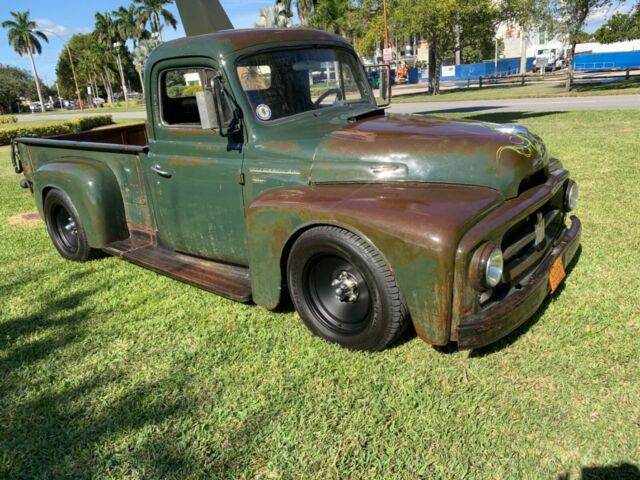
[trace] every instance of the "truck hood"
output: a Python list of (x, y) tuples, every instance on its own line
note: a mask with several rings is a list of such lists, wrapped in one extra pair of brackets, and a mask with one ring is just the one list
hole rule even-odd
[(497, 190), (506, 198), (516, 197), (522, 181), (544, 168), (550, 162), (545, 146), (539, 137), (520, 125), (503, 125), (469, 121), (456, 121), (442, 118), (401, 115), (380, 115), (353, 122), (328, 134), (316, 149), (310, 180), (315, 183), (330, 182), (351, 182), (390, 181), (443, 183), (485, 186)]

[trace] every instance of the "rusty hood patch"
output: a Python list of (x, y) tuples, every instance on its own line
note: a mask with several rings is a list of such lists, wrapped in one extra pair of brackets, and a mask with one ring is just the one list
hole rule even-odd
[(403, 115), (387, 115), (362, 120), (335, 130), (322, 141), (316, 150), (311, 177), (312, 182), (360, 181), (393, 181), (450, 183), (490, 187), (502, 193), (506, 199), (517, 196), (521, 182), (545, 167), (550, 162), (542, 139), (520, 126), (509, 126), (469, 121), (458, 121), (435, 117), (426, 117)]

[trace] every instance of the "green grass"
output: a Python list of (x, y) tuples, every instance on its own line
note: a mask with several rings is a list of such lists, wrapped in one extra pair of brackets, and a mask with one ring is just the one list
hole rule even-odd
[(595, 83), (591, 84), (576, 84), (571, 92), (566, 92), (563, 84), (536, 84), (521, 86), (490, 86), (481, 88), (443, 90), (440, 95), (433, 96), (422, 93), (416, 94), (397, 95), (393, 97), (393, 103), (448, 101), (494, 100), (509, 99), (532, 98), (567, 97), (611, 95), (640, 94), (640, 81), (629, 81), (627, 82)]
[(14, 226), (6, 218), (33, 210), (33, 201), (10, 170), (7, 147), (0, 151), (0, 478), (177, 478), (311, 478), (562, 479), (620, 478), (637, 479), (640, 453), (640, 274), (640, 238), (638, 146), (640, 142), (640, 111), (587, 112), (481, 115), (480, 120), (519, 121), (544, 136), (551, 151), (562, 159), (582, 188), (579, 214), (584, 224), (583, 251), (560, 293), (547, 301), (534, 320), (497, 345), (474, 352), (444, 352), (409, 336), (400, 345), (378, 354), (352, 353), (311, 336), (294, 313), (270, 313), (260, 308), (236, 304), (111, 257), (80, 265), (63, 261), (54, 251), (43, 226)]

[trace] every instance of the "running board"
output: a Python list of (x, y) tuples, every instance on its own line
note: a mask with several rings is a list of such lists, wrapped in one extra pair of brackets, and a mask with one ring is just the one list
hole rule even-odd
[(252, 300), (249, 269), (245, 267), (234, 266), (181, 254), (158, 246), (152, 236), (142, 233), (133, 233), (129, 239), (109, 244), (103, 250), (109, 254), (120, 257), (140, 266), (147, 268), (175, 279), (198, 287), (232, 300), (248, 304)]

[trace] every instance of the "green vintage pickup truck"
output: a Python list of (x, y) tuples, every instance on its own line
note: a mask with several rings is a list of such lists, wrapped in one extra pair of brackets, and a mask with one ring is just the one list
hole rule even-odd
[(477, 348), (501, 338), (529, 318), (560, 283), (579, 246), (581, 226), (577, 217), (567, 218), (577, 201), (577, 187), (559, 161), (550, 157), (541, 139), (523, 127), (390, 114), (378, 107), (362, 65), (352, 47), (341, 38), (321, 31), (293, 29), (285, 30), (231, 30), (167, 42), (152, 54), (145, 69), (147, 123), (42, 139), (21, 137), (14, 142), (15, 171), (26, 174), (22, 184), (31, 190), (57, 251), (68, 260), (87, 261), (100, 250), (238, 301), (275, 309), (288, 296), (308, 328), (315, 334), (349, 348), (376, 351), (393, 343), (411, 322), (421, 339), (436, 346), (456, 342), (459, 348)]

